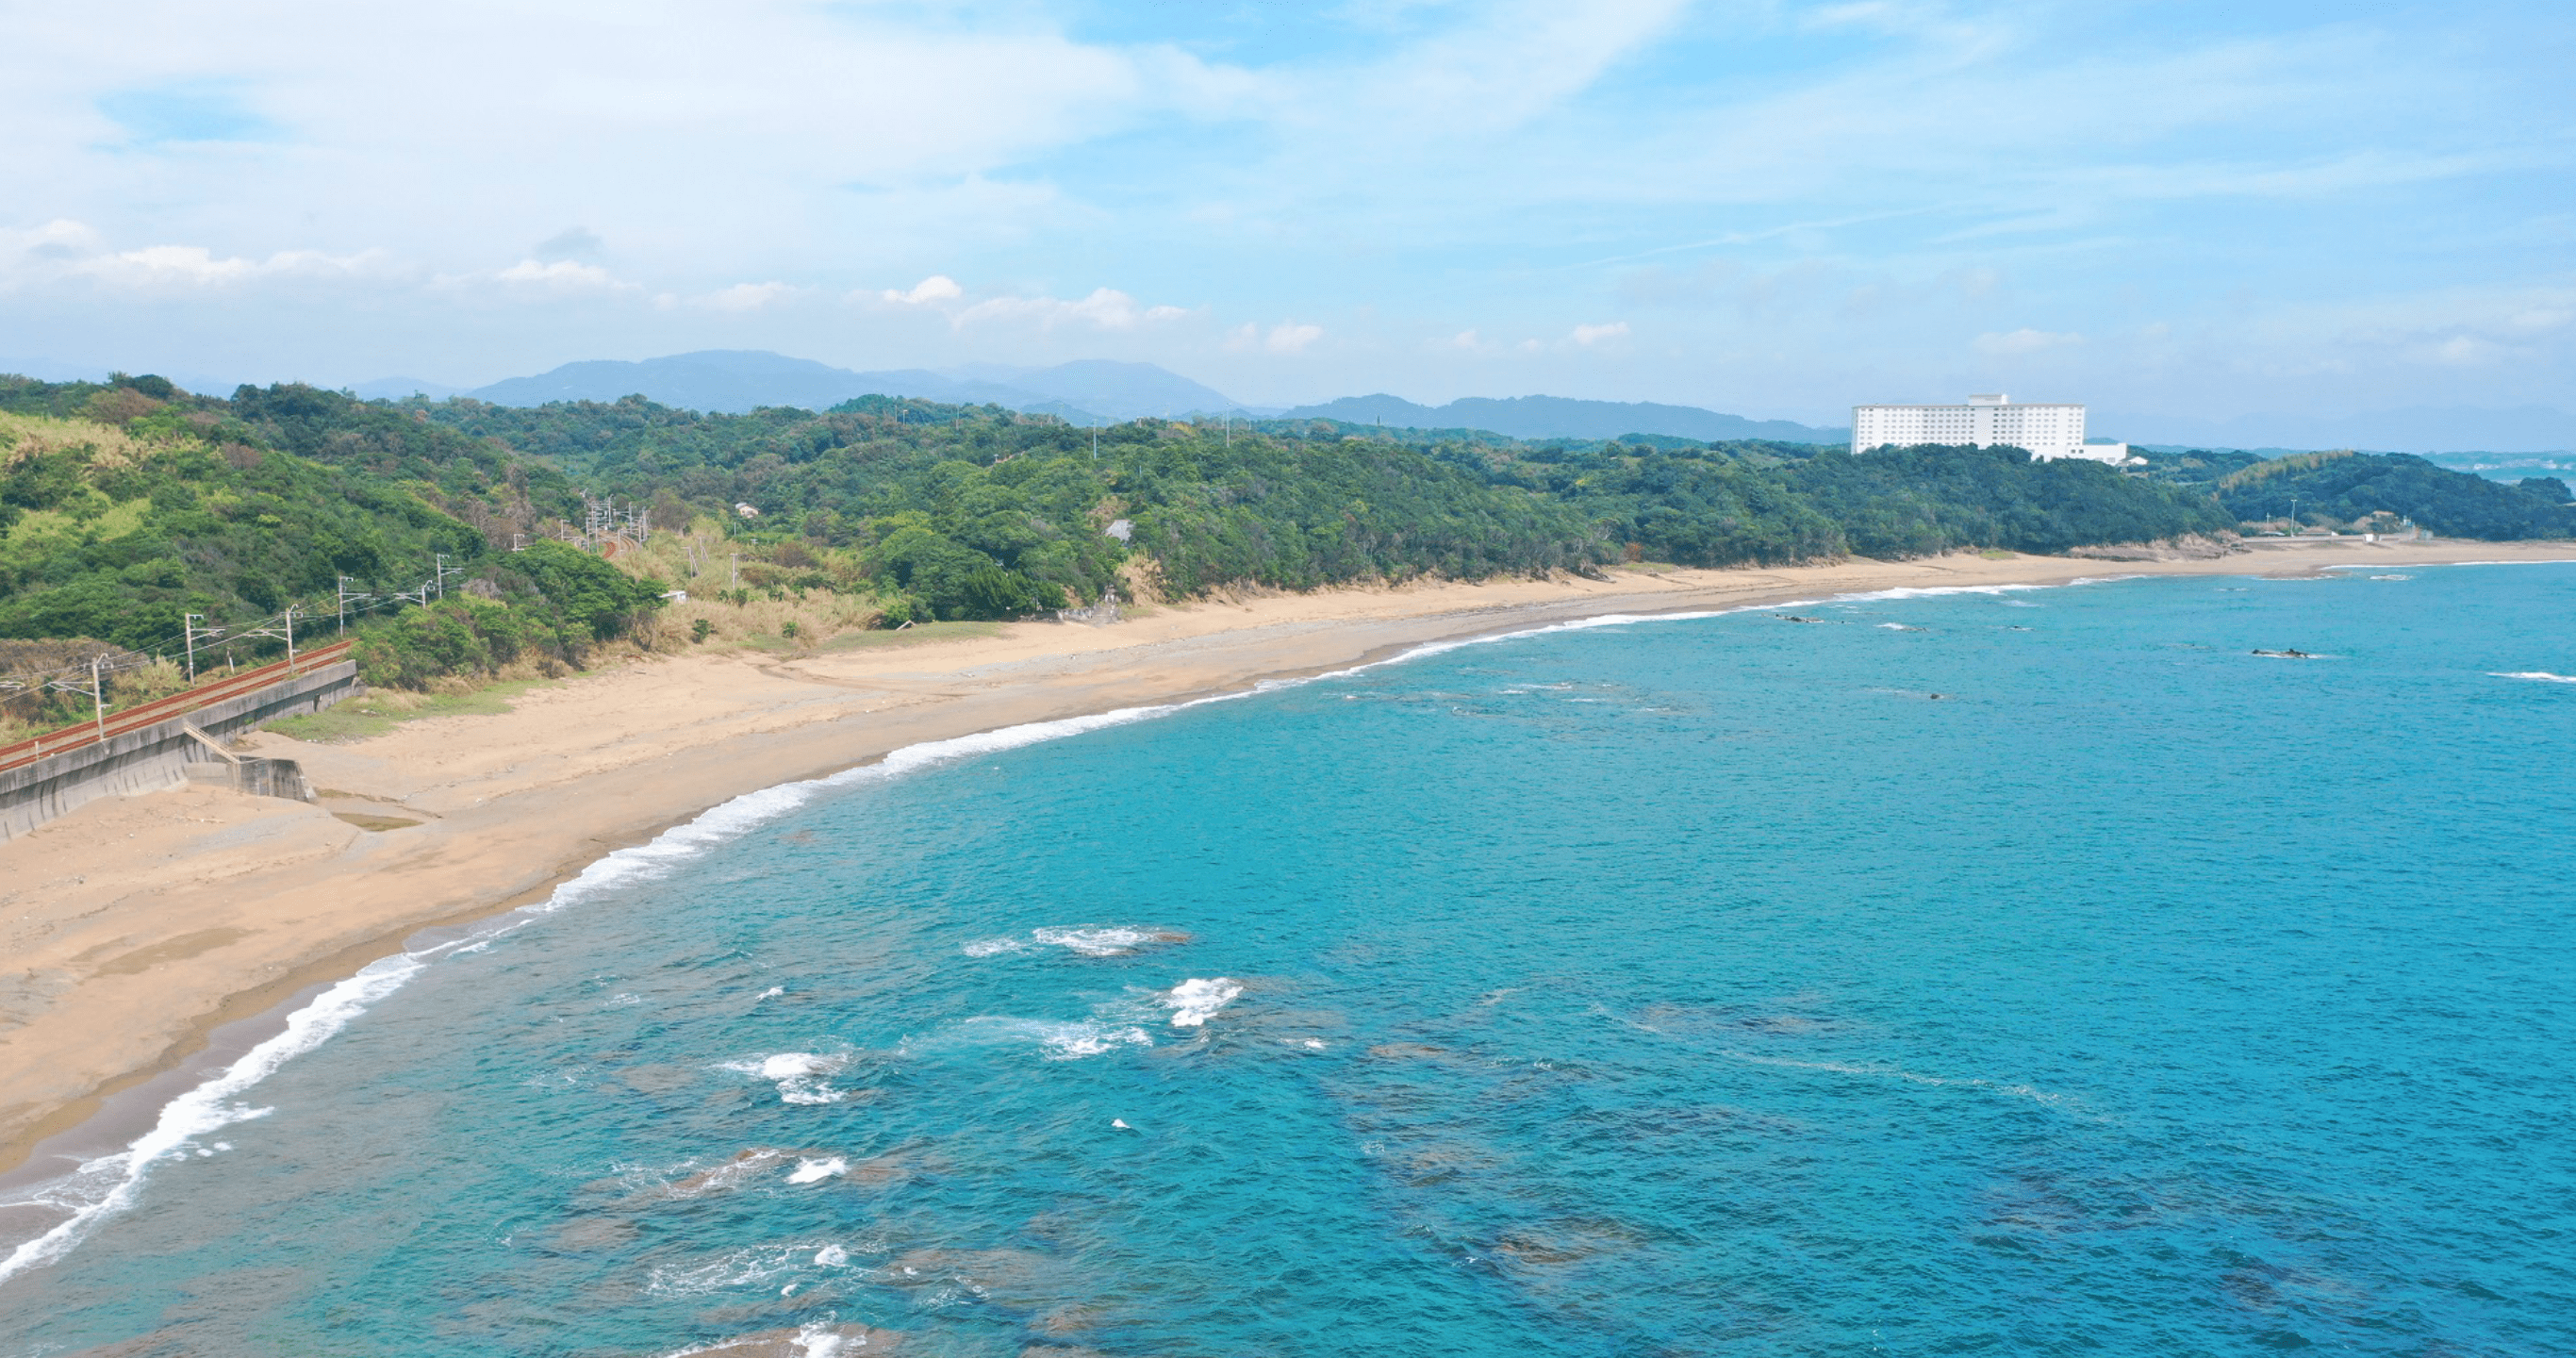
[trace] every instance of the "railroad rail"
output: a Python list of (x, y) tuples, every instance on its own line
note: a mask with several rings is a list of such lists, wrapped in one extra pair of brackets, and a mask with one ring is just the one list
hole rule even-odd
[(246, 695), (345, 659), (353, 642), (341, 641), (300, 653), (291, 660), (274, 662), (107, 715), (102, 723), (94, 719), (67, 726), (0, 748), (0, 772), (193, 712), (210, 704)]

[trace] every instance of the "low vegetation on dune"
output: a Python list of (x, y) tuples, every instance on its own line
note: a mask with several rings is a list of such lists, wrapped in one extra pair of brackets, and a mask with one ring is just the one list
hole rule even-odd
[(0, 376), (0, 637), (77, 642), (9, 690), (4, 719), (23, 725), (61, 718), (76, 701), (46, 684), (105, 652), (117, 702), (169, 686), (196, 619), (201, 664), (250, 663), (347, 627), (370, 683), (420, 692), (586, 665), (605, 647), (810, 649), (890, 629), (946, 628), (1085, 605), (1113, 590), (1132, 602), (1228, 589), (1582, 571), (1625, 559), (1710, 567), (1996, 549), (2035, 552), (2223, 533), (2295, 499), (2302, 522), (2343, 525), (2408, 517), (2439, 533), (2492, 537), (2576, 535), (2562, 483), (2493, 484), (2412, 458), (2316, 455), (2265, 462), (2240, 453), (2153, 457), (2141, 471), (2082, 461), (2032, 462), (2014, 449), (1913, 448), (1854, 456), (1837, 447), (1667, 438), (1525, 441), (1465, 431), (1383, 431), (1321, 421), (1137, 421), (1096, 429), (1007, 410), (868, 396), (824, 412), (690, 413), (636, 398), (509, 409), (466, 399), (388, 403), (292, 384), (197, 396), (151, 376), (52, 384)]
[(2449, 470), (2414, 455), (2326, 451), (2259, 459), (2254, 454), (2198, 452), (2150, 457), (2151, 474), (2159, 481), (2211, 493), (2234, 521), (2349, 530), (2388, 529), (2405, 520), (2443, 536), (2490, 540), (2576, 537), (2576, 509), (2565, 481), (2538, 476), (2508, 483)]

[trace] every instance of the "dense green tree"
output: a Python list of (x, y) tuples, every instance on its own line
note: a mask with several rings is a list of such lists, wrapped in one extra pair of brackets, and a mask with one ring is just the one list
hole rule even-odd
[(886, 621), (1015, 617), (1094, 598), (1131, 570), (1184, 597), (1235, 583), (1304, 588), (1360, 580), (1582, 569), (1627, 555), (1698, 565), (1781, 564), (1854, 554), (1892, 559), (1983, 546), (2037, 552), (2217, 532), (2298, 499), (2303, 517), (2344, 522), (2388, 512), (2461, 537), (2576, 535), (2564, 482), (2489, 483), (2409, 457), (2313, 453), (2268, 461), (2237, 452), (2155, 456), (2142, 471), (2077, 460), (2034, 462), (2016, 449), (1916, 448), (1870, 452), (1753, 441), (1705, 445), (1664, 437), (1524, 442), (1471, 431), (1383, 431), (1314, 420), (1209, 426), (1148, 419), (1095, 430), (1002, 409), (869, 396), (823, 412), (689, 413), (638, 398), (508, 409), (465, 399), (385, 403), (293, 383), (194, 396), (158, 378), (118, 376), (105, 383), (44, 383), (0, 376), (0, 412), (90, 421), (98, 437), (0, 435), (0, 636), (94, 636), (149, 650), (175, 635), (184, 612), (237, 624), (330, 593), (344, 576), (379, 600), (424, 581), (440, 552), (500, 597), (407, 619), (371, 644), (387, 674), (483, 667), (536, 646), (564, 657), (623, 632), (659, 603), (660, 586), (543, 535), (581, 514), (581, 491), (647, 507), (660, 530), (711, 518), (740, 541), (746, 591), (824, 588), (873, 595)]

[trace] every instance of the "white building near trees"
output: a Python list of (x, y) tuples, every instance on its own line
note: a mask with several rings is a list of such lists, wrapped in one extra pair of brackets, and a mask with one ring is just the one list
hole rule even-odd
[(2035, 459), (2078, 457), (2118, 464), (2128, 458), (2127, 444), (2086, 444), (2086, 406), (2073, 403), (2013, 403), (2004, 394), (1979, 394), (1960, 405), (1855, 405), (1852, 450), (1856, 454), (1887, 446), (1939, 445), (2006, 446), (2024, 448)]

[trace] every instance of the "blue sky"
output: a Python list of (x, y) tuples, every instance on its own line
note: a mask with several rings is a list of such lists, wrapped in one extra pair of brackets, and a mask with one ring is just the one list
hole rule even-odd
[(0, 201), (0, 360), (349, 383), (396, 373), (465, 386), (574, 359), (762, 347), (862, 368), (1110, 358), (1153, 360), (1254, 403), (1387, 391), (1426, 401), (1532, 392), (1705, 405), (1752, 415), (1838, 423), (1854, 401), (1952, 398), (1971, 389), (2085, 401), (2118, 418), (2275, 412), (2322, 417), (2405, 407), (2564, 407), (2576, 371), (2575, 8), (2548, 4), (2024, 3), (1353, 0), (1349, 3), (579, 4), (43, 6), (9, 2), (0, 57), (0, 123), (12, 148)]

